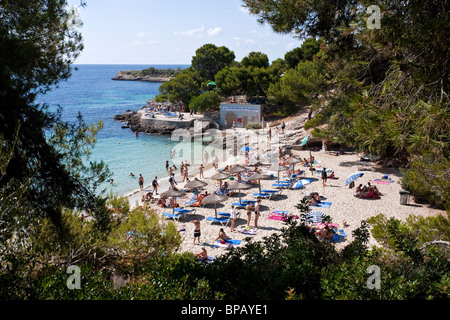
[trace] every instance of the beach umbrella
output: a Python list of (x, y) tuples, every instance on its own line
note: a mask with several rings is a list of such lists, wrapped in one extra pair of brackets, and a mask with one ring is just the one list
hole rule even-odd
[(222, 180), (225, 179), (229, 178), (230, 176), (230, 175), (226, 173), (221, 171), (222, 172), (219, 172), (210, 177), (210, 179), (215, 180), (219, 180), (220, 182), (220, 188), (222, 185)]
[(313, 212), (310, 212), (303, 214), (301, 219), (306, 222), (315, 223), (320, 223), (324, 221), (326, 217), (326, 216), (324, 213), (315, 211), (311, 211)]
[[(170, 188), (170, 189), (164, 192), (159, 195), (163, 198), (173, 197), (173, 205), (175, 202), (175, 200), (177, 197), (181, 197), (186, 195), (186, 193), (182, 191), (178, 190), (174, 188)], [(175, 210), (175, 206), (174, 205), (172, 206), (173, 212), (174, 213), (175, 213), (174, 208)]]
[(239, 192), (239, 201), (241, 204), (241, 197), (240, 193), (241, 189), (250, 189), (252, 186), (248, 184), (239, 181), (232, 183), (228, 188), (228, 189), (233, 190), (238, 190)]
[(227, 200), (228, 198), (228, 197), (224, 195), (212, 194), (207, 196), (202, 200), (202, 204), (214, 204), (215, 214), (216, 219), (217, 217), (217, 203), (219, 203)]
[(217, 84), (213, 81), (211, 81), (207, 83), (207, 87), (211, 85), (217, 86), (215, 85)]
[(229, 173), (237, 173), (238, 175), (238, 181), (240, 181), (240, 173), (245, 172), (248, 170), (244, 167), (240, 165), (237, 165), (229, 169), (228, 170)]
[(293, 166), (293, 170), (294, 170), (296, 162), (297, 163), (303, 162), (301, 160), (292, 156), (290, 157), (283, 162), (286, 164), (291, 165)]
[(302, 179), (300, 180), (295, 183), (295, 187), (297, 188), (301, 188), (308, 184), (309, 184), (313, 181), (309, 179)]
[(351, 174), (347, 177), (345, 182), (345, 186), (349, 185), (352, 181), (354, 181), (358, 178), (362, 176), (363, 176), (364, 173), (359, 171), (355, 172)]
[(247, 146), (240, 149), (242, 151), (247, 151), (247, 152), (251, 150), (251, 148)]
[(222, 180), (230, 177), (230, 175), (226, 173), (221, 171), (222, 172), (219, 172), (210, 177), (210, 179), (215, 180)]
[(269, 179), (269, 175), (261, 173), (255, 173), (255, 174), (250, 176), (249, 179), (252, 180), (258, 180), (259, 189), (259, 193), (261, 193), (261, 185), (260, 180), (265, 179)]
[(294, 164), (302, 162), (301, 160), (295, 157), (292, 156), (287, 159), (283, 161), (285, 162), (283, 163), (291, 165)]
[(310, 136), (305, 136), (307, 137), (303, 138), (300, 145), (302, 146), (306, 145), (307, 141), (308, 143), (309, 137)]
[(280, 181), (279, 176), (280, 171), (283, 171), (288, 169), (288, 167), (284, 165), (276, 164), (273, 165), (266, 170), (270, 171), (277, 172), (278, 176), (278, 181)]
[(186, 189), (194, 189), (196, 195), (197, 193), (197, 189), (202, 187), (207, 186), (207, 183), (196, 178), (194, 180), (190, 181), (187, 182), (184, 187)]
[(230, 173), (239, 173), (246, 172), (247, 170), (246, 168), (240, 165), (237, 165), (227, 170)]
[(184, 188), (189, 189), (194, 189), (203, 187), (209, 185), (206, 182), (199, 180), (196, 178), (194, 180), (190, 181), (185, 184)]

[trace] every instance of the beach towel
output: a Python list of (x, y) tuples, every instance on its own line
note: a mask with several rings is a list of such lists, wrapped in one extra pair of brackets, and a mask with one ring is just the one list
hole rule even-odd
[(254, 235), (258, 234), (256, 229), (246, 228), (248, 227), (244, 227), (240, 229), (237, 231), (245, 234)]
[(388, 179), (376, 179), (372, 181), (374, 183), (387, 185), (391, 185), (390, 184), (395, 182), (394, 180)]
[(236, 246), (240, 244), (241, 242), (241, 240), (239, 240), (227, 239), (224, 243), (223, 240), (218, 240), (214, 245), (213, 243), (213, 247), (224, 248), (231, 248)]
[(333, 204), (330, 202), (320, 202), (315, 205), (309, 205), (311, 206), (316, 207), (327, 208), (331, 208), (329, 207)]
[[(272, 211), (267, 218), (273, 220), (283, 221), (287, 220), (290, 215), (290, 212), (288, 211), (276, 210), (278, 211)], [(292, 215), (292, 218), (297, 219), (300, 217), (296, 215)]]
[(198, 260), (205, 263), (210, 263), (217, 258), (210, 256), (209, 257), (208, 255), (207, 260), (201, 260), (199, 257)]
[(331, 240), (333, 242), (340, 242), (344, 240), (347, 236), (342, 228), (338, 230), (334, 230), (334, 232), (333, 236)]

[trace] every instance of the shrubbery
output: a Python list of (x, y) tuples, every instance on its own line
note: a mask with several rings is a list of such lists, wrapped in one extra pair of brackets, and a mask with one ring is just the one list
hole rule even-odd
[(251, 122), (246, 125), (246, 129), (261, 129), (262, 127), (260, 123), (255, 122)]

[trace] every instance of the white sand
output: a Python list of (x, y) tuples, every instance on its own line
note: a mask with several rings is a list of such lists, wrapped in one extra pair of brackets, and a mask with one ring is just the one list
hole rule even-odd
[[(404, 220), (409, 214), (427, 216), (446, 213), (444, 211), (430, 208), (425, 205), (414, 203), (412, 197), (409, 197), (409, 205), (401, 205), (399, 191), (402, 189), (399, 182), (401, 176), (398, 170), (382, 168), (376, 168), (374, 163), (367, 163), (364, 167), (358, 163), (360, 156), (354, 153), (337, 156), (328, 155), (323, 151), (312, 153), (321, 166), (334, 170), (337, 180), (328, 180), (326, 187), (323, 187), (320, 174), (316, 173), (312, 176), (317, 180), (301, 189), (297, 190), (283, 189), (281, 195), (275, 197), (271, 200), (262, 200), (261, 207), (262, 213), (258, 223), (259, 227), (257, 235), (252, 236), (235, 231), (230, 233), (230, 224), (223, 228), (230, 238), (243, 240), (249, 236), (256, 240), (261, 240), (284, 227), (286, 223), (266, 218), (272, 210), (284, 210), (300, 215), (299, 210), (295, 208), (306, 193), (316, 191), (327, 198), (322, 201), (333, 202), (330, 208), (311, 207), (312, 211), (319, 211), (331, 216), (333, 222), (339, 224), (339, 228), (344, 230), (348, 237), (346, 241), (335, 245), (340, 249), (352, 241), (352, 232), (360, 226), (361, 221), (381, 213), (388, 217), (393, 217)], [(200, 244), (193, 244), (194, 236), (193, 215), (188, 215), (175, 224), (180, 228), (185, 228), (186, 232), (181, 232), (183, 240), (180, 251), (200, 252), (202, 244), (206, 247), (209, 256), (217, 256), (224, 253), (226, 249), (212, 247), (222, 226), (217, 223), (210, 224), (205, 219), (209, 216), (214, 216), (214, 205), (208, 205), (204, 207), (196, 208), (195, 216), (201, 221), (201, 231)], [(371, 200), (353, 197), (354, 190), (345, 186), (345, 180), (348, 175), (359, 170), (368, 171), (354, 183), (366, 184), (380, 178), (386, 173), (395, 182), (389, 185), (381, 184), (375, 184), (382, 194), (381, 199)], [(210, 167), (205, 172), (203, 181), (208, 182), (208, 186), (203, 189), (210, 193), (215, 192), (218, 183), (208, 178), (217, 172)], [(238, 202), (238, 196), (234, 195), (225, 202), (218, 205), (218, 211), (230, 212), (232, 202)], [(245, 209), (242, 208), (236, 222), (236, 230), (247, 224)], [(257, 186), (251, 189), (242, 191), (242, 199), (254, 200), (253, 193), (258, 192)], [(131, 205), (135, 205), (137, 200), (141, 206), (140, 200), (144, 192), (138, 192), (129, 196)], [(275, 179), (269, 180), (261, 180), (263, 189), (273, 189), (272, 184)], [(309, 158), (309, 151), (298, 151), (292, 150), (292, 154), (305, 158)], [(164, 181), (160, 181), (159, 194), (168, 188), (169, 184), (166, 178)], [(171, 209), (163, 209), (154, 204), (152, 206), (158, 213), (171, 212)], [(196, 168), (189, 168), (190, 178), (198, 177)], [(178, 171), (177, 177), (178, 187), (184, 187)], [(307, 167), (302, 167), (305, 171), (305, 178), (312, 177)], [(372, 237), (369, 243), (375, 246), (376, 242)], [(183, 208), (184, 200), (177, 200)], [(347, 222), (348, 226), (344, 228), (343, 221)], [(253, 216), (250, 226), (254, 227)], [(240, 245), (244, 244), (244, 240)]]

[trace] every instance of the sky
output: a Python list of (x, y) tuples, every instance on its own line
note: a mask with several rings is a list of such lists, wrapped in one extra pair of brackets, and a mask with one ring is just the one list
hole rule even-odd
[[(270, 62), (284, 57), (285, 53), (302, 44), (290, 35), (275, 34), (269, 25), (262, 25), (242, 6), (243, 0), (86, 0), (86, 7), (79, 9), (80, 18), (83, 23), (80, 30), (83, 36), (84, 50), (75, 62), (81, 64), (190, 64), (196, 50), (205, 44), (210, 43), (220, 46), (225, 46), (235, 53), (236, 60), (240, 61), (252, 51), (261, 52), (268, 55)], [(80, 0), (68, 0), (69, 4), (79, 6)]]

